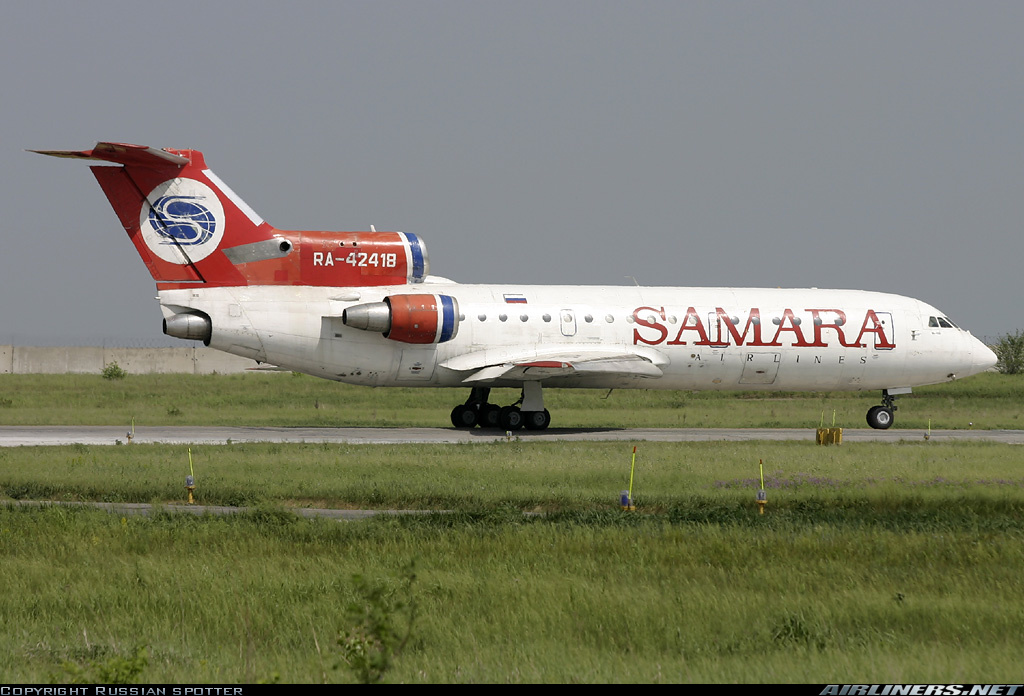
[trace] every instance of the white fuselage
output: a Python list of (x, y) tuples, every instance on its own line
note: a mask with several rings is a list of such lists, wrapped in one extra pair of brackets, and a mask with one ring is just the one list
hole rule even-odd
[[(933, 307), (910, 297), (868, 291), (799, 289), (467, 285), (435, 281), (415, 285), (348, 288), (297, 286), (198, 287), (159, 292), (165, 317), (187, 308), (208, 314), (213, 324), (211, 347), (286, 369), (349, 383), (374, 386), (473, 386), (465, 381), (483, 367), (537, 360), (617, 353), (639, 356), (657, 371), (557, 374), (543, 381), (550, 387), (685, 389), (694, 390), (867, 390), (901, 388), (937, 383), (977, 373), (994, 364), (991, 351), (968, 332), (934, 319), (944, 315)], [(456, 336), (445, 343), (421, 345), (403, 343), (342, 324), (342, 312), (349, 307), (412, 292), (442, 293), (457, 298), (460, 320)], [(496, 379), (486, 386), (521, 386), (523, 379)]]

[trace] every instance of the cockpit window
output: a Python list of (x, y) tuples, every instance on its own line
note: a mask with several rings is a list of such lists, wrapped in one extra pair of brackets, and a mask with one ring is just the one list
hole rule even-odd
[(939, 326), (938, 320), (936, 316), (931, 316), (930, 318), (929, 316), (929, 321), (928, 326), (931, 328), (938, 328)]
[(959, 328), (956, 324), (946, 317), (940, 317), (930, 316), (928, 326), (931, 328)]
[(959, 329), (960, 327), (954, 322), (950, 319), (945, 317), (941, 319), (943, 319), (947, 322), (948, 322), (951, 327)]
[(942, 328), (953, 328), (952, 324), (944, 317), (939, 317), (938, 320), (939, 326)]

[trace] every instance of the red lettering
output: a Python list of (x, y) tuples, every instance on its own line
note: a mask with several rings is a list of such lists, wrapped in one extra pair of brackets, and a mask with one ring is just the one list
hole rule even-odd
[[(704, 327), (699, 315), (693, 307), (689, 307), (686, 316), (682, 321), (681, 327), (677, 335), (674, 340), (668, 342), (668, 345), (683, 345), (687, 342), (681, 340), (683, 332), (688, 330), (695, 331), (699, 334), (700, 340), (694, 342), (694, 345), (711, 345)], [(693, 321), (692, 325), (690, 322), (691, 318)]]
[(874, 347), (878, 349), (891, 349), (895, 347), (891, 332), (873, 310), (868, 309), (856, 340), (848, 341), (844, 328), (848, 319), (845, 311), (835, 308), (808, 308), (802, 311), (810, 314), (813, 324), (813, 338), (809, 341), (801, 327), (801, 319), (789, 308), (783, 310), (781, 317), (775, 321), (778, 328), (770, 341), (766, 342), (762, 336), (760, 308), (751, 308), (741, 330), (739, 326), (740, 321), (732, 317), (721, 307), (715, 307), (715, 314), (709, 318), (710, 325), (704, 325), (701, 314), (693, 307), (688, 307), (676, 336), (666, 342), (669, 332), (665, 307), (642, 306), (635, 309), (632, 318), (637, 327), (633, 329), (633, 344), (657, 345), (664, 343), (668, 345), (685, 345), (684, 332), (696, 332), (696, 337), (689, 344), (722, 347), (730, 345), (743, 346), (782, 346), (782, 333), (792, 333), (792, 347), (829, 347), (825, 332), (833, 331), (842, 347), (859, 347), (869, 334), (874, 334)]
[[(869, 309), (866, 313), (863, 325), (857, 338), (855, 343), (860, 344), (865, 334), (874, 334), (876, 338), (874, 347), (880, 349), (892, 349), (896, 345), (890, 341), (885, 332), (884, 326), (874, 311)], [(868, 323), (872, 323), (872, 327), (868, 328)]]
[[(761, 324), (759, 309), (753, 307), (749, 313), (741, 335), (732, 320), (721, 307), (716, 307), (716, 313), (718, 317), (718, 338), (717, 345), (727, 345), (729, 340), (722, 335), (721, 326), (725, 326), (735, 345), (743, 345), (762, 346), (767, 345), (762, 340), (760, 332)], [(752, 328), (753, 338), (752, 342), (746, 343), (747, 334)]]
[[(858, 345), (856, 342), (852, 343), (847, 342), (842, 327), (846, 322), (846, 314), (842, 310), (836, 309), (807, 309), (812, 315), (814, 327), (814, 342), (809, 345), (827, 348), (827, 344), (822, 337), (822, 333), (824, 329), (834, 329), (838, 335), (840, 345), (847, 347), (854, 347)], [(838, 315), (832, 323), (825, 323), (819, 314), (824, 312), (832, 313)]]
[[(777, 331), (771, 343), (766, 345), (781, 346), (779, 339), (782, 332), (786, 331), (795, 333), (795, 340), (791, 345), (795, 347), (804, 347), (812, 345), (806, 341), (799, 326), (801, 321), (793, 314), (792, 310), (787, 308), (779, 322)], [(789, 324), (787, 327), (787, 320)]]
[(653, 312), (664, 320), (666, 318), (664, 306), (658, 310), (652, 307), (638, 307), (632, 314), (634, 321), (641, 326), (657, 330), (660, 335), (654, 339), (648, 339), (641, 336), (638, 329), (633, 329), (633, 339), (634, 345), (641, 343), (650, 345), (659, 344), (667, 339), (668, 329), (662, 324), (653, 319), (649, 320), (639, 315), (640, 311), (647, 310)]

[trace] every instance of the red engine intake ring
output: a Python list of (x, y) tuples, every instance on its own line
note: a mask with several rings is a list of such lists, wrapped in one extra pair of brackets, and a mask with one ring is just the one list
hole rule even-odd
[(413, 344), (428, 344), (445, 342), (454, 338), (457, 333), (459, 318), (457, 301), (452, 297), (444, 295), (425, 294), (390, 295), (383, 300), (390, 308), (390, 329), (383, 334), (387, 339)]

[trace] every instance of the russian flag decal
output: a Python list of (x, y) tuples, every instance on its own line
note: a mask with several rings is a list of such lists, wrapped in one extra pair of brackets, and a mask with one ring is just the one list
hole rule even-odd
[(519, 294), (504, 294), (504, 299), (506, 303), (515, 304), (526, 304), (527, 302), (525, 295)]

